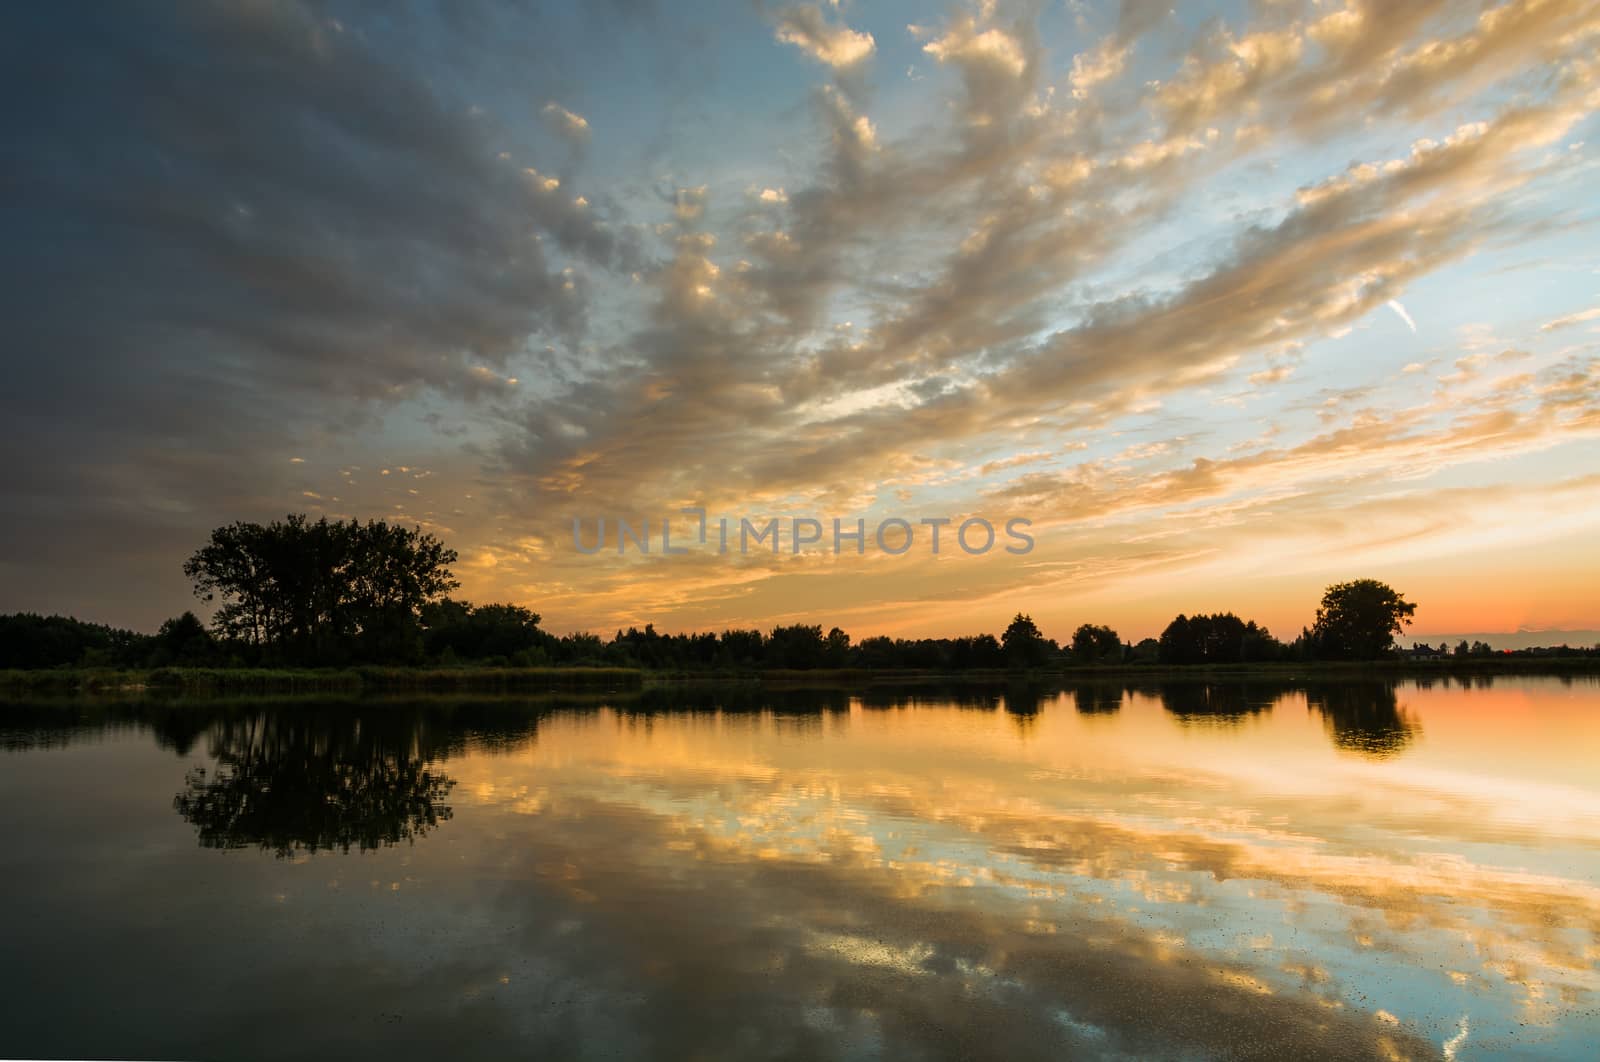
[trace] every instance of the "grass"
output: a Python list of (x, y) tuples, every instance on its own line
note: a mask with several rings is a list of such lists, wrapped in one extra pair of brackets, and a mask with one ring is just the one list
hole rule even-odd
[(240, 695), (415, 693), (519, 693), (564, 692), (619, 693), (651, 686), (744, 684), (772, 688), (841, 688), (879, 685), (1037, 683), (1138, 679), (1284, 679), (1509, 675), (1600, 675), (1600, 656), (1528, 657), (1499, 656), (1365, 661), (1266, 662), (1217, 665), (1102, 664), (1026, 670), (843, 669), (716, 671), (651, 671), (613, 667), (359, 667), (336, 669), (246, 668), (64, 669), (0, 671), (0, 696), (163, 692)]
[(1400, 677), (1467, 674), (1600, 674), (1600, 655), (1560, 657), (1499, 656), (1427, 659), (1388, 658), (1372, 661), (1280, 661), (1195, 665), (1164, 665), (1155, 663), (1075, 664), (1047, 668), (942, 670), (909, 668), (778, 669), (740, 671), (646, 671), (647, 681), (758, 681), (769, 684), (833, 684), (858, 685), (880, 683), (990, 683), (1079, 680), (1083, 679), (1249, 677), (1280, 678), (1314, 677), (1353, 678), (1372, 676)]
[(609, 690), (638, 689), (642, 684), (642, 672), (632, 668), (443, 668), (359, 667), (344, 669), (191, 668), (164, 668), (141, 670), (86, 669), (14, 670), (0, 672), (0, 692), (14, 694), (164, 691), (208, 693), (414, 692), (515, 692)]
[(1526, 657), (1496, 655), (1487, 657), (1387, 658), (1370, 661), (1281, 661), (1200, 665), (1110, 664), (1069, 667), (1058, 673), (1064, 676), (1093, 676), (1118, 677), (1130, 675), (1152, 677), (1232, 677), (1236, 676), (1353, 678), (1371, 676), (1406, 677), (1467, 674), (1530, 674), (1547, 675), (1600, 673), (1600, 656)]

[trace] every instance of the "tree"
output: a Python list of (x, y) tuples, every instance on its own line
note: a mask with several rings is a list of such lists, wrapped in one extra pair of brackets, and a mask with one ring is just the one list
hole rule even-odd
[(201, 620), (191, 611), (186, 611), (180, 616), (169, 619), (162, 624), (154, 638), (154, 657), (158, 657), (162, 665), (173, 664), (197, 665), (209, 662), (214, 650), (214, 641)]
[(1160, 660), (1160, 644), (1155, 638), (1145, 638), (1131, 648), (1129, 658), (1131, 662), (1140, 663), (1154, 663)]
[(1185, 615), (1179, 614), (1163, 631), (1159, 640), (1159, 659), (1162, 664), (1191, 664), (1200, 662), (1202, 653), (1198, 640), (1189, 620)]
[(859, 666), (869, 669), (883, 669), (900, 666), (895, 641), (885, 636), (876, 636), (863, 639), (856, 647), (856, 659)]
[(523, 607), (509, 604), (491, 604), (478, 606), (446, 598), (424, 605), (419, 613), (425, 651), (431, 656), (439, 656), (447, 652), (457, 659), (511, 658), (546, 648), (552, 637), (539, 629), (540, 616)]
[(949, 643), (950, 648), (947, 668), (958, 671), (1002, 668), (1005, 664), (1005, 654), (998, 639), (989, 633), (976, 636), (956, 638)]
[(1415, 604), (1405, 601), (1399, 592), (1378, 580), (1363, 579), (1330, 585), (1325, 591), (1312, 628), (1312, 640), (1318, 654), (1326, 658), (1365, 660), (1375, 659), (1392, 648), (1394, 635), (1402, 633), (1417, 608)]
[(135, 632), (56, 615), (45, 617), (31, 612), (0, 616), (0, 669), (25, 669), (82, 666), (128, 667), (141, 665), (148, 650), (149, 637)]
[(1046, 662), (1051, 646), (1045, 639), (1029, 615), (1018, 613), (1003, 633), (1001, 643), (1009, 667), (1037, 667)]
[(723, 631), (719, 638), (719, 648), (725, 664), (734, 667), (755, 667), (761, 665), (763, 650), (763, 636), (759, 630), (749, 629), (732, 629)]
[(765, 644), (765, 663), (768, 667), (786, 669), (810, 669), (818, 667), (823, 661), (825, 643), (821, 626), (798, 624), (774, 627)]
[(1163, 633), (1159, 645), (1159, 658), (1163, 664), (1203, 664), (1234, 663), (1278, 659), (1286, 650), (1267, 630), (1253, 621), (1245, 621), (1230, 612), (1176, 617)]
[(213, 531), (210, 540), (183, 565), (200, 600), (221, 602), (212, 622), (221, 636), (255, 647), (259, 655), (290, 662), (334, 662), (351, 656), (386, 661), (414, 659), (421, 651), (419, 611), (458, 585), (448, 568), (458, 557), (431, 534), (381, 521), (311, 522), (302, 514), (265, 525), (239, 522)]
[(420, 650), (418, 615), (422, 606), (460, 586), (447, 567), (458, 559), (455, 551), (446, 548), (437, 538), (420, 530), (373, 520), (361, 526), (353, 519), (348, 526), (355, 542), (345, 574), (350, 597), (347, 607), (357, 629), (361, 655), (380, 660), (413, 659)]
[(1072, 639), (1072, 651), (1075, 658), (1081, 663), (1091, 663), (1120, 660), (1122, 653), (1122, 643), (1117, 632), (1106, 626), (1083, 624), (1074, 633)]
[(1253, 621), (1248, 621), (1241, 634), (1239, 644), (1239, 659), (1244, 662), (1253, 662), (1280, 659), (1284, 652), (1284, 646), (1271, 635), (1267, 628), (1258, 625)]
[(842, 668), (848, 665), (849, 661), (851, 637), (839, 627), (835, 626), (829, 630), (824, 642), (823, 657), (825, 665), (832, 668)]

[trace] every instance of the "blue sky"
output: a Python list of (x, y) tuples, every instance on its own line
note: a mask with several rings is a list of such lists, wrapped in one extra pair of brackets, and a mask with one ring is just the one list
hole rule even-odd
[[(1418, 632), (1596, 626), (1598, 268), (1595, 244), (1596, 4), (1567, 2), (1160, 4), (502, 4), (197, 4), (168, 10), (59, 5), (15, 13), (9, 35), (6, 290), (9, 435), (3, 498), (14, 541), (0, 556), (6, 607), (61, 611), (146, 627), (189, 604), (179, 565), (212, 525), (296, 511), (419, 522), (461, 550), (464, 593), (534, 606), (556, 630), (837, 622), (858, 634), (995, 629), (1020, 606), (1052, 629), (1108, 620), (1130, 637), (1156, 632), (1176, 610), (1234, 609), (1291, 635), (1335, 578), (1383, 576), (1419, 600)], [(1028, 557), (588, 558), (570, 548), (572, 516), (669, 514), (690, 503), (738, 515), (1028, 517), (1040, 544)]]

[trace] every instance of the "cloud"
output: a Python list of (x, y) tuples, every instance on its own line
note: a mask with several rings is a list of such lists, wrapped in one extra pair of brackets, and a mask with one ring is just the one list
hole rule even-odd
[(836, 69), (851, 69), (869, 58), (875, 50), (875, 41), (871, 34), (855, 31), (846, 26), (829, 24), (819, 8), (814, 6), (785, 8), (776, 15), (775, 37), (779, 42), (795, 46), (823, 64)]
[(1406, 324), (1413, 334), (1417, 333), (1417, 328), (1415, 322), (1402, 304), (1396, 299), (1388, 299), (1385, 305), (1390, 309)]
[(1294, 371), (1293, 366), (1276, 366), (1269, 369), (1259, 371), (1249, 375), (1248, 380), (1252, 385), (1259, 386), (1281, 382), (1291, 377)]
[[(1267, 117), (1299, 135), (1311, 136), (1358, 110), (1377, 115), (1396, 111), (1412, 118), (1434, 114), (1458, 100), (1463, 86), (1475, 88), (1494, 83), (1532, 66), (1577, 54), (1600, 33), (1600, 14), (1591, 7), (1536, 0), (1513, 0), (1484, 11), (1471, 26), (1456, 32), (1451, 7), (1439, 0), (1402, 4), (1379, 4), (1350, 0), (1341, 7), (1310, 20), (1238, 35), (1220, 27), (1191, 53), (1179, 74), (1159, 86), (1155, 98), (1173, 133), (1192, 131), (1218, 119)], [(1438, 22), (1438, 36), (1425, 35)]]
[(1540, 327), (1540, 331), (1545, 332), (1555, 331), (1593, 320), (1600, 319), (1600, 307), (1598, 307), (1569, 314), (1544, 323)]
[(1009, 26), (997, 25), (992, 6), (987, 6), (976, 15), (957, 15), (938, 31), (912, 26), (914, 35), (932, 35), (922, 49), (944, 66), (959, 71), (965, 90), (963, 112), (967, 128), (963, 131), (970, 145), (984, 145), (1003, 138), (1009, 126), (1023, 115), (1036, 86), (1039, 49), (1035, 25), (1028, 21)]
[[(424, 391), (471, 394), (470, 363), (498, 369), (533, 340), (572, 339), (587, 328), (583, 290), (562, 268), (611, 268), (635, 253), (600, 210), (580, 210), (497, 156), (498, 131), (409, 65), (411, 56), (335, 27), (301, 5), (196, 5), (158, 10), (103, 8), (79, 18), (39, 11), (12, 40), (38, 59), (7, 65), (5, 99), (37, 98), (35, 106), (10, 108), (11, 142), (27, 152), (26, 176), (11, 188), (18, 223), (0, 256), (12, 364), (0, 414), (34, 455), (26, 469), (8, 459), (0, 487), (19, 532), (2, 559), (53, 556), (113, 520), (120, 556), (136, 557), (134, 542), (192, 541), (198, 526), (279, 508), (273, 488), (287, 465), (268, 458), (286, 435), (325, 444), (335, 424), (357, 425), (370, 407)], [(172, 577), (176, 552), (158, 562), (129, 560)], [(454, 45), (441, 28), (438, 47)]]
[[(0, 406), (33, 459), (5, 461), (6, 515), (29, 536), (11, 555), (71, 545), (96, 555), (115, 537), (158, 568), (213, 521), (274, 511), (311, 491), (330, 509), (415, 514), (498, 564), (475, 587), (548, 599), (553, 623), (658, 605), (698, 618), (754, 615), (847, 590), (864, 616), (889, 614), (871, 602), (994, 600), (1011, 577), (991, 572), (921, 591), (902, 572), (809, 569), (796, 586), (782, 568), (576, 569), (549, 526), (568, 510), (633, 512), (696, 502), (739, 509), (1037, 504), (1062, 526), (1205, 503), (1216, 521), (1253, 518), (1249, 486), (1333, 503), (1328, 479), (1355, 475), (1363, 457), (1423, 477), (1467, 452), (1434, 443), (1453, 404), (1482, 418), (1456, 433), (1513, 453), (1589, 438), (1592, 378), (1581, 364), (1554, 378), (1538, 335), (1464, 338), (1532, 355), (1512, 379), (1493, 361), (1457, 363), (1423, 409), (1379, 403), (1396, 376), (1427, 369), (1373, 330), (1359, 360), (1332, 346), (1385, 304), (1417, 331), (1401, 297), (1431, 321), (1425, 279), (1561, 229), (1585, 155), (1555, 148), (1595, 107), (1594, 20), (1584, 6), (1507, 2), (1466, 18), (1426, 0), (1415, 5), (1258, 6), (1189, 34), (1164, 3), (1129, 3), (1075, 56), (1043, 46), (1037, 8), (979, 4), (909, 30), (925, 80), (873, 87), (865, 69), (881, 42), (808, 5), (748, 25), (772, 58), (796, 47), (819, 64), (810, 93), (727, 99), (722, 28), (637, 13), (622, 27), (601, 11), (590, 29), (637, 33), (624, 72), (532, 11), (485, 2), (454, 18), (409, 11), (393, 28), (353, 15), (342, 29), (302, 6), (97, 12), (93, 33), (43, 14), (29, 21), (29, 54), (66, 56), (61, 72), (35, 61), (8, 72), (16, 102), (38, 81), (56, 86), (12, 122), (27, 165), (15, 189), (20, 238), (6, 248), (8, 349), (21, 367)], [(407, 497), (374, 474), (348, 488), (324, 470), (401, 461), (441, 470)], [(1186, 562), (1190, 548), (1118, 554), (1118, 572)], [(1152, 437), (1185, 440), (1127, 470), (1117, 464)], [(527, 76), (508, 41), (535, 41), (545, 62)], [(1061, 579), (1095, 568), (1068, 550), (1051, 558)], [(1241, 418), (1233, 437), (1212, 439), (1219, 402)], [(379, 431), (407, 452), (371, 453)], [(1316, 170), (1323, 157), (1359, 160), (1341, 171)], [(1313, 135), (1330, 147), (1309, 157), (1295, 145)], [(1071, 468), (1033, 455), (1082, 455)]]
[(1096, 87), (1118, 76), (1125, 67), (1129, 53), (1127, 46), (1101, 45), (1091, 52), (1081, 53), (1074, 57), (1073, 66), (1069, 81), (1074, 99), (1085, 100)]
[[(978, 20), (959, 16), (943, 29), (923, 31), (945, 62), (963, 71), (957, 144), (856, 137), (861, 113), (847, 96), (825, 87), (817, 99), (825, 140), (816, 184), (789, 188), (784, 228), (749, 234), (730, 251), (748, 257), (706, 282), (725, 245), (680, 245), (677, 263), (656, 277), (657, 310), (625, 350), (651, 372), (632, 383), (600, 384), (561, 398), (562, 415), (585, 423), (580, 442), (563, 447), (541, 426), (539, 449), (506, 448), (496, 474), (523, 467), (596, 504), (701, 501), (748, 508), (785, 498), (828, 504), (927, 483), (942, 454), (1004, 438), (1020, 424), (1090, 429), (1147, 406), (1153, 397), (1205, 386), (1259, 353), (1345, 330), (1410, 283), (1516, 231), (1516, 222), (1490, 206), (1539, 174), (1522, 156), (1560, 136), (1584, 112), (1582, 80), (1536, 106), (1521, 105), (1437, 141), (1419, 140), (1409, 156), (1359, 166), (1309, 189), (1279, 222), (1241, 230), (1229, 253), (1169, 291), (1125, 289), (1116, 297), (1065, 303), (1076, 324), (1050, 332), (1045, 306), (1060, 314), (1060, 293), (1154, 223), (1196, 175), (1229, 162), (1233, 148), (1205, 137), (1120, 142), (1105, 128), (1079, 127), (1049, 106), (1003, 110), (1012, 141), (974, 141), (964, 131), (975, 114), (992, 112), (1019, 71)], [(1171, 481), (1176, 493), (1117, 487), (1119, 496), (1166, 500), (1215, 497), (1201, 488), (1231, 466), (1214, 461)], [(836, 296), (875, 293), (849, 329), (808, 334), (814, 311)], [(1289, 366), (1251, 371), (1255, 385), (1289, 382)], [(1074, 511), (1103, 514), (1103, 494), (1081, 494)], [(718, 454), (716, 477), (705, 478), (704, 454)], [(1325, 276), (1352, 278), (1329, 289)]]
[(540, 112), (549, 128), (572, 143), (580, 145), (587, 144), (590, 137), (589, 121), (555, 102), (551, 101), (544, 105)]

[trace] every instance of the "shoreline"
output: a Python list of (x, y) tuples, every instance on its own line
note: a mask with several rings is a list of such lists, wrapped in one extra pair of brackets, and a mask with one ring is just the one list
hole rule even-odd
[(52, 669), (0, 671), (0, 696), (19, 694), (316, 693), (523, 693), (558, 692), (621, 693), (656, 687), (715, 685), (754, 685), (784, 688), (938, 684), (961, 685), (1049, 684), (1066, 685), (1083, 682), (1194, 681), (1288, 681), (1493, 677), (1501, 675), (1548, 676), (1600, 675), (1600, 656), (1536, 657), (1497, 656), (1424, 660), (1384, 659), (1372, 661), (1269, 662), (1216, 665), (1107, 664), (1024, 670), (976, 669), (961, 671), (908, 669), (712, 670), (652, 670), (616, 667), (435, 667), (263, 668)]

